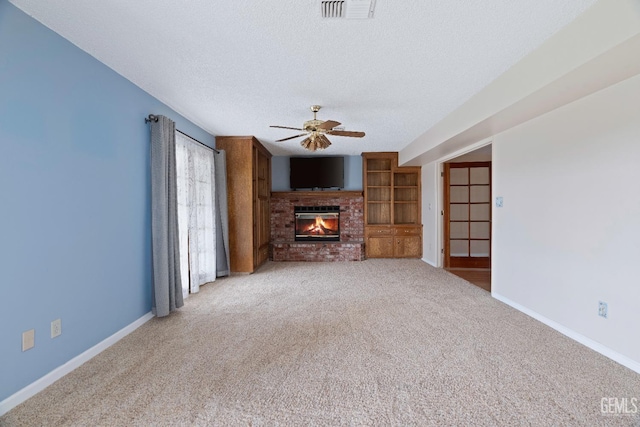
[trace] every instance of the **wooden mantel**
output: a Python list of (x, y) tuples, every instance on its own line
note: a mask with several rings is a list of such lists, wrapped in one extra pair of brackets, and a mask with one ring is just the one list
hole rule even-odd
[(352, 198), (363, 197), (363, 191), (331, 191), (281, 191), (271, 192), (271, 198), (284, 198), (288, 199), (295, 198), (333, 198), (337, 197), (344, 198)]

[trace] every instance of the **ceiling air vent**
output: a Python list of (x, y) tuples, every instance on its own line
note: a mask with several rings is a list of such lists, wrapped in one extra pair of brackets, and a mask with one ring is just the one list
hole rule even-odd
[(342, 1), (321, 1), (322, 18), (344, 18), (345, 6), (346, 1)]
[(375, 5), (375, 0), (347, 0), (346, 17), (348, 19), (364, 19), (373, 18), (374, 11)]
[(327, 18), (365, 19), (373, 18), (374, 9), (376, 0), (344, 0), (338, 1), (322, 0), (321, 5), (322, 17)]

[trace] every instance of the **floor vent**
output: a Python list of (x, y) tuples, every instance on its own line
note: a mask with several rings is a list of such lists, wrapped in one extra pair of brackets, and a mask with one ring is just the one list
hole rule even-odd
[(341, 0), (337, 1), (327, 0), (321, 0), (321, 10), (323, 18), (335, 18), (358, 19), (366, 19), (373, 18), (375, 4), (375, 0)]

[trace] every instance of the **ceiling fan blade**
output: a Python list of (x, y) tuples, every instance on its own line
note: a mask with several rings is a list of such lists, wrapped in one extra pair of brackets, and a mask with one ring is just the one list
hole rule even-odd
[(319, 129), (329, 130), (341, 124), (340, 122), (329, 120), (327, 120), (318, 126)]
[(303, 133), (295, 136), (293, 136), (286, 138), (277, 140), (274, 142), (280, 142), (292, 139), (297, 138), (301, 136), (307, 135), (307, 133)]
[(272, 125), (271, 128), (279, 128), (284, 129), (297, 130), (302, 131), (305, 129), (291, 127), (281, 126)]
[(327, 134), (339, 136), (354, 137), (364, 137), (366, 133), (362, 132), (352, 131), (346, 131), (335, 130), (327, 132)]

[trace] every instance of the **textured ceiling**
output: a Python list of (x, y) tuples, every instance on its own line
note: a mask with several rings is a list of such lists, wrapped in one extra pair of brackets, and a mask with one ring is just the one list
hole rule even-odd
[(317, 118), (342, 122), (346, 129), (367, 132), (363, 139), (331, 136), (332, 145), (321, 153), (328, 155), (356, 155), (364, 151), (399, 151), (589, 7), (596, 0), (450, 0), (377, 1), (373, 20), (321, 19), (320, 0), (237, 0), (233, 1), (115, 0), (10, 0), (15, 5), (214, 135), (256, 135), (274, 155), (309, 154), (299, 144), (301, 138), (279, 143), (273, 142), (300, 132), (269, 128), (270, 124), (299, 127), (313, 116), (308, 107), (316, 103), (323, 107)]

